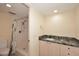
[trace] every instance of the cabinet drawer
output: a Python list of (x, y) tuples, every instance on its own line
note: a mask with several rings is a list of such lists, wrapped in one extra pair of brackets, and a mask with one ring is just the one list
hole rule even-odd
[(49, 55), (52, 56), (59, 56), (60, 54), (60, 49), (61, 45), (54, 43), (50, 43), (49, 50)]
[(48, 50), (49, 46), (48, 42), (44, 41), (40, 41), (40, 45), (39, 50), (40, 48), (39, 53), (39, 55), (42, 56), (48, 56), (49, 54), (49, 48)]
[(61, 53), (60, 52), (61, 56), (66, 56), (70, 55), (70, 47), (65, 45), (61, 45), (61, 51), (60, 49)]
[(78, 47), (74, 47), (60, 44), (48, 42), (46, 41), (40, 41), (40, 42), (39, 46), (40, 44), (39, 50), (39, 54), (42, 56), (79, 56), (79, 48)]
[(70, 51), (69, 51), (71, 56), (79, 56), (79, 48), (77, 47), (70, 47)]

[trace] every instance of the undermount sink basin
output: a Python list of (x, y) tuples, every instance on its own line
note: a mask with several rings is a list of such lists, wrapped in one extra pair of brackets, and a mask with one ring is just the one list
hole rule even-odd
[(55, 39), (51, 38), (47, 38), (44, 40), (55, 41)]

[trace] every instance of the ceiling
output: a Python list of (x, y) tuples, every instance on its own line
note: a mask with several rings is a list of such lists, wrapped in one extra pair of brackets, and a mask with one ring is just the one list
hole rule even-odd
[[(12, 12), (16, 14), (15, 16), (19, 17), (23, 17), (28, 16), (28, 8), (25, 4), (19, 3), (8, 3), (13, 7), (8, 8), (10, 7), (6, 7), (6, 3), (0, 3), (0, 12), (8, 12), (10, 14), (9, 12)], [(14, 15), (13, 13), (12, 15)]]
[[(31, 3), (31, 6), (37, 10), (44, 15), (46, 15), (46, 16), (54, 14), (53, 10), (54, 11), (56, 8), (58, 11), (58, 13), (60, 13), (68, 11), (74, 9), (78, 6), (79, 6), (79, 3)], [(12, 7), (11, 8), (7, 7), (6, 8), (6, 3), (0, 3), (0, 11), (9, 12), (10, 11), (16, 13), (16, 16), (21, 17), (28, 16), (28, 8), (27, 5), (26, 7), (27, 3), (22, 4), (24, 3), (9, 3)]]
[(33, 3), (31, 4), (32, 6), (33, 7), (41, 13), (45, 15), (50, 15), (55, 14), (52, 12), (56, 9), (57, 9), (59, 13), (68, 11), (74, 9), (78, 6), (79, 6), (79, 3)]

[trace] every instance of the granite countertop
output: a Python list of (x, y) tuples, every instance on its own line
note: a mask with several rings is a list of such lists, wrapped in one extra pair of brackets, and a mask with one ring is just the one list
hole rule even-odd
[(61, 36), (49, 35), (43, 35), (39, 37), (39, 40), (48, 41), (49, 42), (61, 44), (70, 46), (79, 47), (79, 40), (73, 37), (69, 37)]

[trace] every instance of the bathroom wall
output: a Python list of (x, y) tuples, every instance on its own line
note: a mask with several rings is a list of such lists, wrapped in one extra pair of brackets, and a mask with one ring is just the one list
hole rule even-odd
[(44, 17), (41, 13), (34, 9), (30, 7), (29, 14), (29, 41), (30, 39), (29, 44), (29, 54), (33, 56), (34, 55), (39, 55), (39, 36), (43, 34), (43, 31), (42, 26), (44, 21)]
[(53, 35), (66, 36), (71, 37), (75, 37), (79, 38), (79, 8), (75, 9), (77, 8), (61, 13), (53, 14), (54, 15), (46, 16), (46, 17), (39, 13), (40, 12), (32, 8), (30, 8), (29, 17), (29, 41), (30, 39), (29, 44), (29, 49), (30, 55), (39, 55), (39, 42), (38, 38), (39, 36), (44, 34)]
[(12, 22), (12, 18), (11, 15), (7, 14), (9, 13), (3, 12), (1, 10), (0, 15), (0, 39), (3, 39), (8, 40), (8, 47), (10, 42), (11, 36), (11, 32), (12, 26), (11, 28), (12, 24), (11, 26)]
[(76, 21), (75, 19), (76, 23), (76, 28), (77, 26), (76, 32), (77, 30), (76, 35), (79, 40), (79, 7), (77, 7), (76, 10), (76, 16), (75, 14), (76, 18)]
[[(69, 37), (72, 37), (73, 36), (73, 37), (76, 37), (76, 13), (75, 12), (77, 12), (73, 9), (73, 10), (67, 11), (68, 12), (58, 13), (58, 14), (54, 14), (50, 16), (47, 16), (44, 23), (45, 24), (43, 28), (44, 31), (44, 34), (49, 34), (49, 35), (69, 36)], [(79, 17), (78, 18), (79, 18)], [(78, 21), (79, 22), (79, 21)], [(79, 23), (78, 24), (79, 24)]]
[(41, 35), (47, 34), (50, 35), (55, 35), (64, 36), (73, 37), (77, 37), (77, 26), (76, 21), (77, 23), (76, 18), (76, 10), (74, 9), (66, 12), (55, 14), (48, 16), (44, 16), (40, 13), (38, 13), (40, 12), (32, 8), (30, 8), (29, 17), (29, 41), (30, 39), (29, 45), (29, 49), (30, 55), (39, 55), (39, 42), (38, 37)]

